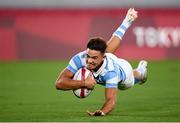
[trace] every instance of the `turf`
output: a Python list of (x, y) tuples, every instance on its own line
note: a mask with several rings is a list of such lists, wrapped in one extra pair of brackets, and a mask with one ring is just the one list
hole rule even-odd
[[(1, 62), (0, 65), (0, 122), (7, 121), (15, 121), (19, 122), (40, 121), (53, 122), (64, 121), (64, 122), (68, 121), (95, 122), (99, 121), (104, 122), (116, 122), (137, 121), (135, 122), (144, 121), (144, 122), (149, 121), (173, 122), (180, 121), (180, 60), (173, 61), (167, 60), (169, 61), (150, 61), (149, 66), (149, 77), (147, 82), (143, 85), (136, 85), (132, 88), (128, 90), (124, 91), (119, 91), (118, 98), (118, 102), (114, 111), (110, 114), (104, 117), (92, 117), (88, 116), (85, 112), (87, 109), (93, 111), (101, 107), (104, 101), (104, 90), (102, 86), (97, 85), (94, 90), (90, 96), (84, 99), (79, 99), (73, 95), (72, 91), (59, 91), (55, 89), (55, 81), (57, 77), (59, 72), (66, 66), (67, 62), (6, 62)], [(137, 62), (132, 62), (133, 66), (137, 66)]]

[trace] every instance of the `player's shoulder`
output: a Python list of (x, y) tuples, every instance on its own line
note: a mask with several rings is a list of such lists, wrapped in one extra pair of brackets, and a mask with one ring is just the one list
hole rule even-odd
[(105, 54), (107, 63), (106, 68), (107, 69), (109, 70), (107, 71), (112, 71), (116, 69), (117, 65), (116, 67), (116, 61), (117, 63), (118, 59), (114, 54), (110, 53), (107, 53)]
[(86, 57), (86, 51), (82, 51), (80, 52), (79, 52), (73, 56), (73, 58), (80, 57), (78, 58), (82, 59)]
[(117, 60), (117, 56), (111, 53), (105, 53), (105, 56), (108, 58), (115, 60)]
[(85, 66), (86, 62), (85, 64), (85, 52), (83, 51), (81, 52), (80, 52), (74, 55), (69, 62), (68, 67), (67, 65), (67, 69), (71, 71), (72, 73), (76, 73), (78, 69), (79, 69)]

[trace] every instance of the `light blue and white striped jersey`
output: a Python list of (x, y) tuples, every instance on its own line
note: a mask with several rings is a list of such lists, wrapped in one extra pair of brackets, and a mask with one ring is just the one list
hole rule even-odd
[[(93, 70), (93, 74), (95, 78), (97, 83), (103, 85), (107, 88), (117, 88), (119, 82), (125, 81), (126, 77), (125, 73), (121, 66), (118, 63), (118, 58), (114, 55), (110, 53), (105, 53), (105, 57), (106, 56), (102, 65), (99, 69), (99, 70), (95, 72)], [(71, 72), (75, 74), (78, 70), (79, 69), (83, 67), (86, 67), (86, 51), (84, 51), (77, 54), (73, 57), (72, 58), (69, 63), (67, 67), (67, 69), (71, 71)]]

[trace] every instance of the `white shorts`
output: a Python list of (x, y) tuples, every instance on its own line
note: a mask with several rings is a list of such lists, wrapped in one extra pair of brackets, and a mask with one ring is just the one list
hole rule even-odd
[(133, 85), (134, 87), (134, 78), (133, 69), (129, 62), (123, 59), (118, 58), (118, 63), (124, 71), (126, 76), (126, 77), (125, 81), (119, 83), (118, 86), (118, 87), (120, 90), (124, 90), (132, 87)]

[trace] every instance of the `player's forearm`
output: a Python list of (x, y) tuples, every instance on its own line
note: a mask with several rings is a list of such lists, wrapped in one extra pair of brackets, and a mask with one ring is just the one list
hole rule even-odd
[(61, 90), (70, 90), (77, 89), (84, 86), (84, 81), (80, 80), (65, 79), (59, 79), (61, 80), (57, 80), (56, 83), (56, 89)]
[(102, 108), (101, 107), (101, 111), (106, 114), (107, 114), (113, 110), (116, 104), (116, 99), (107, 99)]

